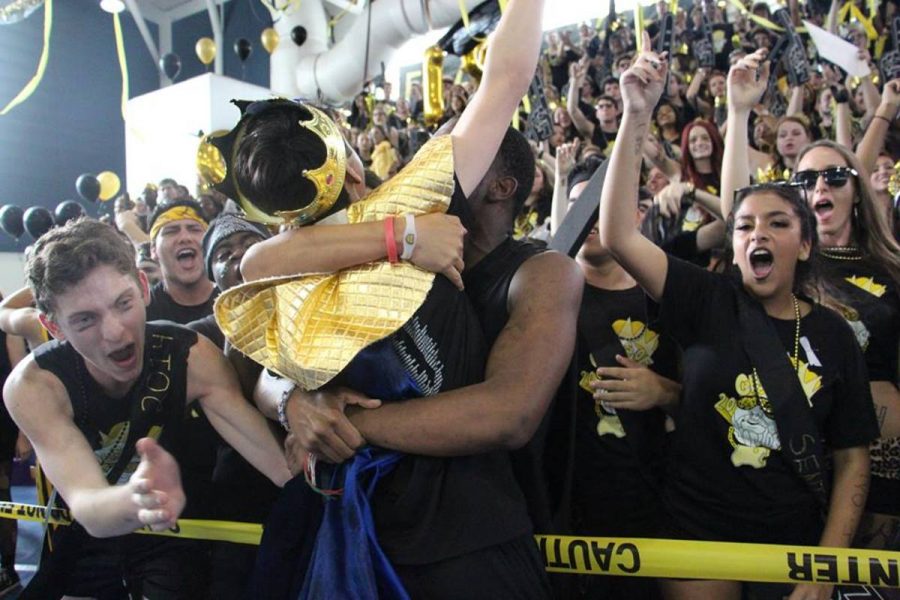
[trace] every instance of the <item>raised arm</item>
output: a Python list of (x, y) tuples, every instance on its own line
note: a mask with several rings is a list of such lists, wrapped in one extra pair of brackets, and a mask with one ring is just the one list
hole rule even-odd
[(557, 150), (557, 157), (551, 211), (551, 233), (555, 234), (562, 222), (568, 210), (568, 178), (575, 165), (580, 145), (580, 141), (576, 139), (572, 143), (560, 145)]
[(581, 87), (587, 74), (587, 65), (581, 61), (570, 63), (570, 77), (567, 98), (567, 104), (566, 108), (579, 134), (589, 141), (592, 138), (595, 126), (583, 113), (580, 108)]
[(192, 347), (188, 362), (188, 398), (199, 400), (210, 422), (223, 438), (249, 462), (277, 485), (281, 486), (291, 478), (280, 442), (276, 438), (264, 417), (243, 396), (235, 373), (231, 365), (219, 349), (203, 336), (199, 336), (197, 343)]
[[(634, 226), (634, 202), (638, 193), (643, 144), (648, 132), (652, 110), (660, 98), (668, 69), (666, 58), (645, 50), (621, 77), (620, 86), (624, 107), (623, 118), (612, 153), (600, 200), (600, 238), (617, 260), (653, 299), (658, 301), (662, 296), (668, 267), (665, 253), (639, 232)], [(649, 35), (644, 31), (643, 49), (651, 48)]]
[(748, 121), (750, 112), (765, 92), (768, 78), (768, 63), (764, 62), (766, 51), (761, 49), (741, 59), (730, 69), (727, 82), (728, 112), (728, 130), (725, 141), (721, 182), (721, 209), (723, 216), (731, 214), (735, 190), (750, 185)]
[(900, 78), (886, 82), (880, 104), (868, 126), (862, 140), (857, 148), (857, 155), (866, 173), (871, 174), (874, 169), (877, 158), (884, 145), (888, 129), (895, 118), (900, 107)]
[(834, 97), (836, 102), (835, 119), (835, 141), (839, 144), (852, 151), (853, 147), (851, 128), (851, 115), (849, 101), (849, 94), (846, 89), (842, 88), (835, 89)]
[[(791, 87), (791, 93), (787, 109), (786, 110), (786, 116), (791, 116), (799, 114), (803, 112), (804, 96), (803, 86)], [(780, 93), (779, 91), (775, 90), (774, 93)]]
[(139, 440), (137, 449), (142, 458), (140, 465), (127, 484), (110, 486), (102, 473), (98, 461), (84, 436), (74, 423), (71, 404), (63, 384), (53, 375), (39, 368), (29, 355), (11, 374), (4, 387), (4, 399), (10, 414), (21, 430), (32, 443), (44, 471), (69, 506), (73, 517), (94, 537), (107, 537), (127, 534), (147, 524), (157, 530), (172, 526), (185, 504), (178, 467), (173, 458), (152, 440)]
[(456, 173), (463, 191), (467, 197), (479, 184), (493, 161), (512, 118), (534, 75), (542, 40), (541, 25), (544, 0), (510, 0), (496, 30), (490, 40), (481, 84), (462, 114), (452, 133)]

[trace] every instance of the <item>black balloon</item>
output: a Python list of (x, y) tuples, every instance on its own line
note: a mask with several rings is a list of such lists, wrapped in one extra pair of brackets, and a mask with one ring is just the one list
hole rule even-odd
[(160, 59), (160, 67), (161, 69), (168, 79), (173, 80), (177, 77), (181, 69), (181, 58), (175, 53), (170, 53), (163, 55)]
[(85, 173), (79, 176), (76, 182), (76, 190), (81, 197), (86, 200), (92, 202), (96, 202), (100, 193), (100, 183), (94, 175)]
[(252, 52), (252, 45), (250, 41), (245, 38), (241, 38), (236, 40), (234, 46), (234, 51), (242, 63), (249, 57)]
[(13, 205), (7, 205), (0, 208), (0, 227), (5, 232), (14, 238), (18, 239), (24, 231), (23, 218), (23, 211), (20, 207)]
[(302, 26), (297, 25), (291, 31), (291, 38), (294, 43), (298, 46), (302, 46), (305, 42), (307, 38), (307, 30)]
[(32, 238), (37, 239), (52, 228), (54, 224), (53, 216), (48, 209), (38, 206), (33, 206), (26, 210), (23, 217), (24, 228)]
[(57, 205), (54, 212), (55, 221), (57, 225), (61, 226), (69, 221), (82, 216), (85, 214), (84, 208), (77, 202), (73, 200), (64, 200)]

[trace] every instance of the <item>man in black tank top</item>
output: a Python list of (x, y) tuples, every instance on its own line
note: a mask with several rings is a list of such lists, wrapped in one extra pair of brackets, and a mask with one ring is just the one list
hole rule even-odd
[[(360, 395), (347, 391), (306, 394), (295, 391), (282, 404), (280, 391), (257, 400), (272, 417), (281, 403), (281, 415), (291, 427), (293, 443), (336, 461), (350, 458), (364, 443), (415, 455), (451, 458), (448, 463), (462, 465), (492, 454), (498, 462), (497, 469), (481, 471), (483, 486), (493, 482), (509, 449), (525, 444), (537, 427), (570, 358), (582, 278), (572, 260), (551, 252), (528, 260), (513, 278), (509, 299), (510, 317), (491, 353), (484, 382), (423, 397), (384, 403), (376, 409), (343, 408)], [(512, 481), (494, 498), (481, 492), (475, 477), (464, 487), (448, 486), (439, 475), (427, 487), (406, 491), (423, 501), (398, 506), (406, 511), (407, 529), (399, 532), (418, 548), (417, 557), (401, 552), (402, 544), (388, 544), (386, 552), (406, 588), (413, 597), (444, 598), (546, 597), (549, 593), (520, 493)], [(464, 258), (471, 266), (507, 240), (514, 216), (529, 192), (534, 171), (533, 156), (526, 141), (523, 148), (507, 131), (510, 117), (533, 76), (540, 40), (541, 3), (511, 0), (496, 31), (481, 87), (450, 135), (457, 183), (451, 208), (469, 231)], [(278, 275), (261, 257), (271, 248), (271, 265), (297, 255), (297, 264), (310, 265), (299, 244), (258, 244), (244, 262), (253, 278)], [(452, 526), (463, 517), (489, 511), (496, 515), (499, 507), (502, 517), (477, 529)], [(329, 246), (322, 230), (316, 252), (328, 257), (349, 255), (346, 236)], [(499, 147), (512, 141), (513, 155), (502, 151), (504, 168), (491, 167)], [(422, 511), (434, 514), (437, 507), (441, 515), (427, 528), (417, 522)], [(309, 426), (324, 418), (323, 436), (319, 441)], [(372, 260), (360, 252), (360, 260), (342, 265), (328, 264), (338, 269)], [(376, 238), (371, 255), (377, 260), (385, 256)], [(542, 283), (555, 291), (553, 295), (533, 293)], [(435, 241), (423, 235), (418, 239), (422, 249)], [(546, 350), (543, 357), (533, 352), (531, 346)], [(373, 513), (377, 524), (380, 510), (376, 502)], [(513, 168), (522, 170), (522, 176), (510, 174)]]
[[(382, 404), (380, 408), (367, 410), (348, 405), (346, 417), (341, 410), (344, 404), (361, 404), (358, 395), (344, 390), (337, 393), (322, 392), (312, 397), (293, 394), (298, 400), (287, 405), (295, 444), (323, 456), (344, 456), (348, 448), (357, 448), (360, 438), (375, 445), (428, 456), (461, 456), (518, 449), (530, 441), (538, 428), (570, 362), (583, 280), (576, 264), (567, 257), (511, 238), (512, 221), (531, 188), (535, 162), (528, 142), (517, 132), (508, 128), (494, 162), (480, 184), (466, 198), (458, 185), (453, 201), (468, 232), (465, 251), (467, 269), (464, 275), (466, 290), (482, 322), (491, 349), (483, 382), (425, 398)], [(491, 580), (491, 569), (500, 567), (491, 552), (505, 552), (515, 555), (521, 573), (533, 570), (535, 545), (529, 530), (479, 552), (471, 552), (424, 566), (396, 567), (405, 584), (415, 590), (429, 590), (428, 579), (462, 583), (461, 574), (468, 573), (480, 593), (503, 593), (503, 581)], [(459, 532), (476, 538), (501, 540), (499, 522), (475, 532)], [(443, 597), (472, 596), (472, 587), (442, 590)], [(472, 506), (460, 501), (447, 515), (473, 510)], [(538, 469), (536, 462), (523, 461), (525, 469)], [(509, 505), (521, 511), (521, 499)], [(477, 489), (470, 489), (469, 494), (478, 498)], [(519, 481), (534, 482), (528, 477), (519, 477)], [(547, 593), (543, 586), (536, 594)]]
[(175, 324), (146, 324), (145, 307), (149, 299), (146, 278), (135, 269), (134, 249), (111, 228), (96, 221), (81, 218), (44, 235), (37, 243), (26, 273), (44, 325), (56, 339), (19, 364), (6, 382), (3, 399), (12, 417), (33, 444), (43, 470), (78, 524), (57, 530), (50, 538), (54, 552), (45, 554), (41, 568), (22, 598), (48, 598), (63, 595), (122, 598), (124, 580), (138, 597), (187, 598), (182, 585), (191, 560), (179, 551), (177, 540), (139, 536), (119, 537), (145, 526), (158, 531), (173, 526), (186, 503), (176, 462), (170, 455), (186, 401), (197, 399), (223, 437), (277, 484), (282, 485), (290, 476), (279, 444), (262, 418), (242, 397), (232, 369), (215, 345)]

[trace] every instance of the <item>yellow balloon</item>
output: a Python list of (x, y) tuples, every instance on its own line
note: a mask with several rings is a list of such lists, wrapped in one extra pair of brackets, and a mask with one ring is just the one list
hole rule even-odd
[(423, 87), (425, 92), (423, 112), (427, 124), (432, 125), (437, 124), (443, 115), (444, 111), (443, 82), (443, 71), (444, 51), (438, 46), (432, 46), (426, 50), (423, 68)]
[(215, 59), (216, 53), (216, 46), (214, 40), (208, 37), (203, 37), (198, 40), (195, 47), (195, 51), (201, 62), (205, 65), (209, 65)]
[(261, 42), (263, 46), (269, 54), (272, 54), (279, 44), (280, 36), (274, 28), (265, 28), (261, 34)]
[(100, 173), (96, 176), (100, 186), (99, 200), (106, 201), (110, 200), (119, 192), (121, 184), (119, 177), (113, 172), (109, 171), (105, 171)]

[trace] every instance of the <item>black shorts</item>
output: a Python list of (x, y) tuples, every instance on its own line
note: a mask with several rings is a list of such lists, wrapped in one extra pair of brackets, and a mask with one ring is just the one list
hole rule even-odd
[(506, 543), (493, 546), (464, 555), (425, 565), (393, 565), (411, 599), (446, 600), (469, 600), (509, 598), (520, 600), (543, 600), (553, 597), (542, 559), (533, 536), (529, 534)]

